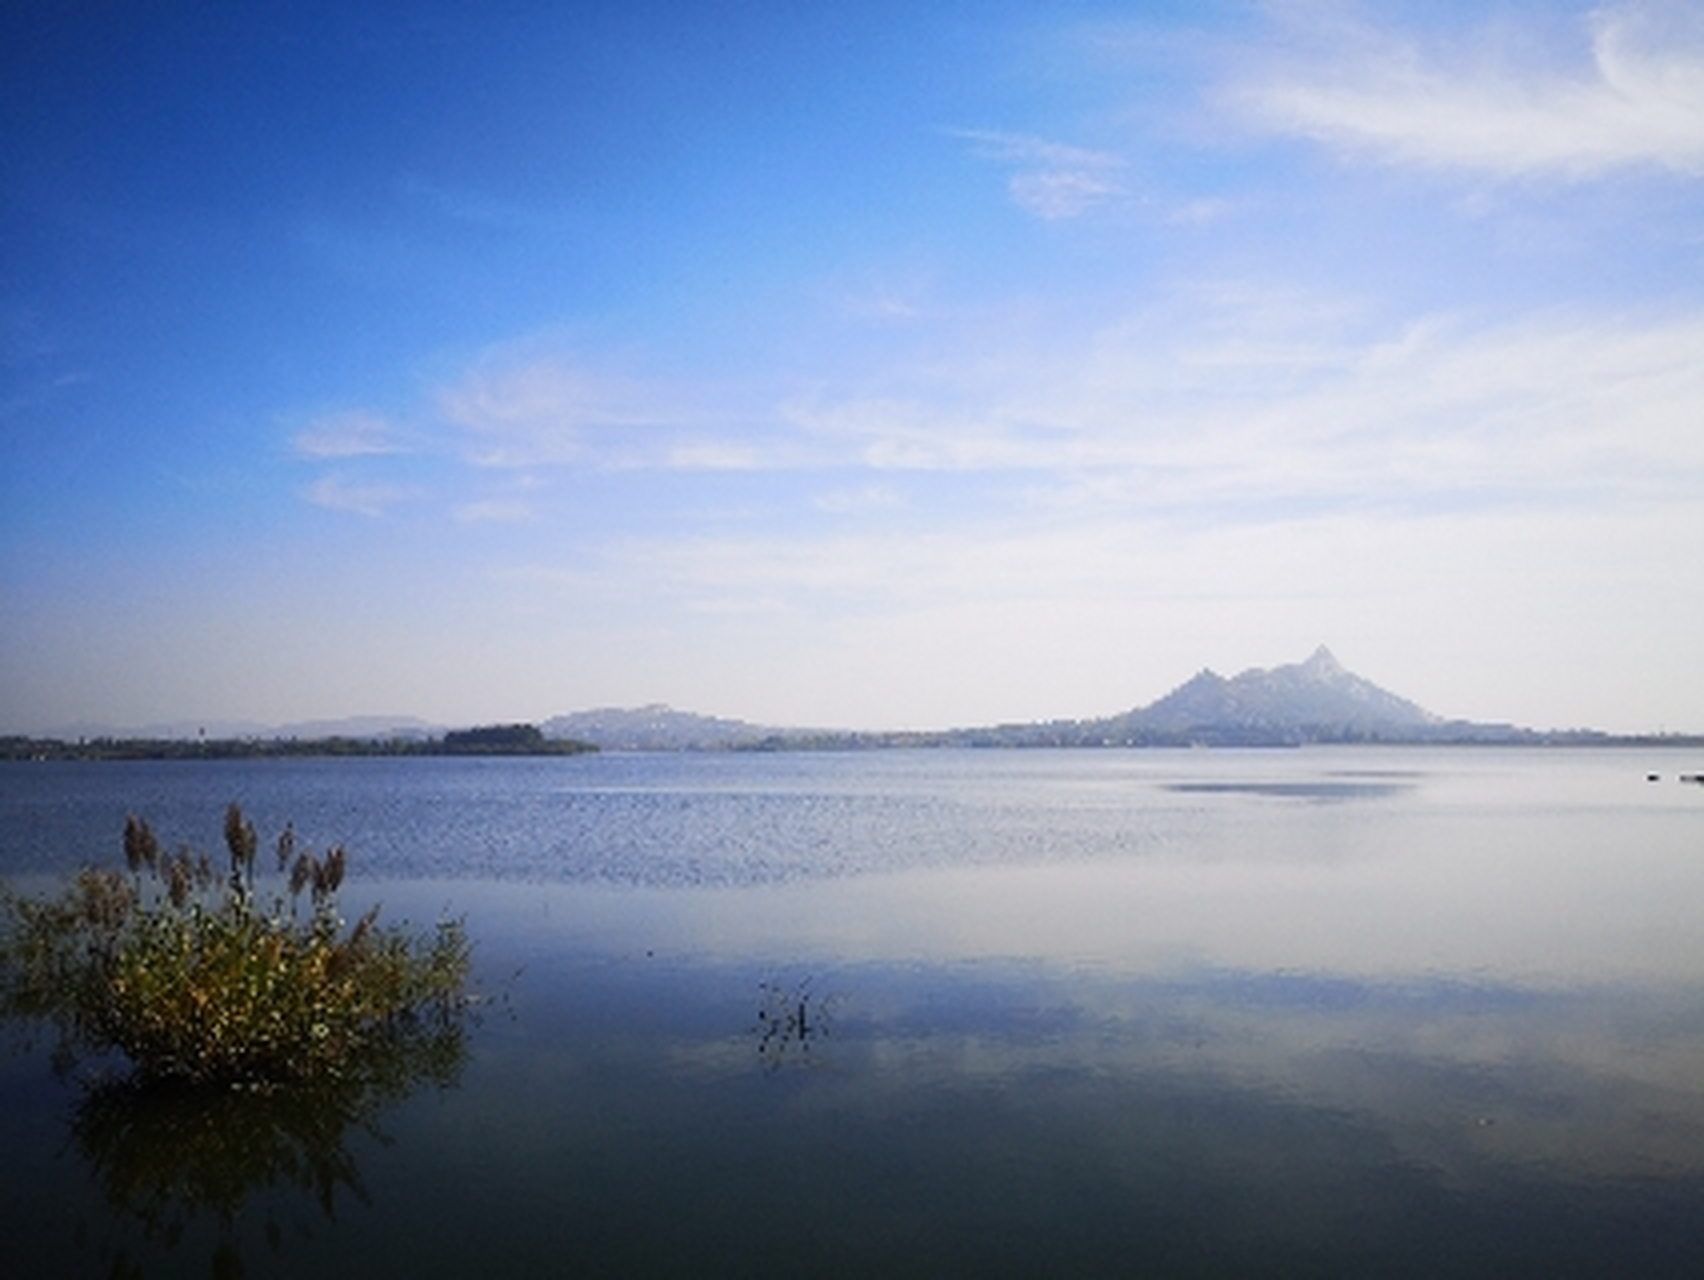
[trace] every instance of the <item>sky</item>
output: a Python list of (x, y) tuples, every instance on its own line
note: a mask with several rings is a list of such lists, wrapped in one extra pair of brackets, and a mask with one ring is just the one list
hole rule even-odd
[(0, 14), (0, 732), (258, 724), (377, 714), (464, 725), (650, 703), (780, 725), (916, 729), (1111, 714), (1154, 700), (1193, 675), (1297, 662), (1325, 643), (1345, 666), (1442, 715), (1555, 728), (1704, 732), (1704, 10), (1681, 0), (1126, 2), (663, 0), (182, 3), (21, 0)]

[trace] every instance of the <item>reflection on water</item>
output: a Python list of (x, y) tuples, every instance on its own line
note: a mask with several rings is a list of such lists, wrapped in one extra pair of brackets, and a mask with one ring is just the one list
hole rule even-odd
[[(68, 840), (130, 787), (153, 787), (128, 803), (199, 813), (233, 796), (257, 813), (302, 813), (311, 838), (344, 840), (387, 867), (386, 916), (464, 914), (484, 973), (514, 973), (513, 1012), (472, 1032), (456, 1089), (331, 1106), (327, 1138), (301, 1120), (259, 1121), (257, 1110), (146, 1122), (92, 1098), (65, 1144), (64, 1097), (37, 1059), (0, 1061), (0, 1228), (39, 1274), (89, 1272), (90, 1240), (120, 1239), (149, 1274), (205, 1274), (210, 1255), (257, 1275), (940, 1275), (1701, 1276), (1704, 1258), (1704, 791), (1646, 782), (1698, 770), (1685, 753), (1388, 750), (1283, 752), (921, 753), (851, 757), (596, 758), (546, 762), (389, 762), (54, 774), (52, 787), (0, 772), (0, 866), (43, 868), (56, 829)], [(192, 1146), (197, 1131), (248, 1151), (235, 1178), (147, 1163), (141, 1153)]]
[(380, 1123), (383, 1112), (422, 1087), (449, 1088), (457, 1082), (467, 1057), (463, 1030), (458, 1024), (435, 1034), (392, 1043), (351, 1063), (334, 1079), (274, 1086), (205, 1086), (123, 1077), (85, 1084), (71, 1114), (70, 1135), (113, 1217), (92, 1233), (113, 1275), (143, 1275), (146, 1258), (173, 1270), (188, 1263), (172, 1254), (211, 1246), (214, 1276), (244, 1276), (243, 1239), (256, 1236), (256, 1224), (242, 1221), (252, 1200), (258, 1208), (258, 1233), (272, 1255), (283, 1253), (287, 1223), (295, 1234), (311, 1234), (309, 1205), (332, 1224), (350, 1202), (370, 1206), (371, 1198), (350, 1145), (352, 1135), (388, 1142)]
[(1166, 783), (1166, 790), (1183, 794), (1239, 794), (1319, 801), (1372, 800), (1398, 795), (1407, 788), (1400, 783), (1351, 780), (1322, 779), (1307, 781), (1201, 781)]
[(767, 979), (759, 984), (760, 1002), (755, 1029), (758, 1055), (766, 1070), (777, 1071), (789, 1066), (815, 1067), (825, 1065), (821, 1046), (831, 1035), (836, 996), (822, 994), (813, 989), (813, 978), (807, 977), (790, 986), (776, 979)]
[[(457, 1088), (424, 1107), (379, 1091), (346, 1098), (144, 1097), (123, 1089), (92, 1095), (75, 1116), (76, 1152), (109, 1211), (82, 1210), (100, 1262), (130, 1261), (147, 1275), (204, 1274), (211, 1256), (230, 1274), (348, 1276), (447, 1274), (794, 1275), (1225, 1275), (1692, 1276), (1704, 1254), (1704, 999), (1697, 988), (1536, 989), (1448, 980), (1384, 983), (1313, 975), (1217, 970), (1142, 976), (1028, 962), (843, 963), (830, 969), (641, 949), (619, 956), (562, 943), (548, 953), (529, 948), (514, 1015), (482, 1026)], [(52, 1153), (23, 1144), (7, 1154), (40, 1171)]]
[[(1448, 982), (1395, 985), (1222, 970), (1145, 979), (1026, 964), (842, 964), (806, 989), (835, 992), (831, 1070), (773, 1071), (752, 1050), (751, 965), (663, 956), (614, 963), (589, 954), (532, 970), (518, 1021), (492, 1041), (454, 1129), (481, 1135), (477, 1162), (444, 1135), (410, 1137), (520, 1270), (536, 1265), (608, 1274), (1161, 1275), (1691, 1275), (1704, 1255), (1704, 1009), (1697, 992), (1543, 991)], [(771, 983), (775, 1022), (785, 1030), (801, 984)]]

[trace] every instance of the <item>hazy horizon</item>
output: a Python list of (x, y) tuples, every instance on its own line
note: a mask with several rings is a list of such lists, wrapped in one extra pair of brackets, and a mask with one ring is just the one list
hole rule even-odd
[[(1192, 683), (1198, 676), (1212, 674), (1228, 680), (1304, 666), (1303, 661), (1235, 672), (1214, 672), (1207, 667), (1176, 683), (1157, 698), (1141, 704), (1108, 708), (1088, 717), (1041, 717), (1031, 721), (897, 726), (863, 726), (854, 730), (845, 725), (759, 722), (732, 712), (724, 713), (657, 702), (560, 708), (506, 722), (476, 718), (455, 722), (438, 722), (406, 712), (361, 714), (287, 722), (179, 720), (123, 725), (100, 721), (83, 721), (48, 727), (39, 731), (44, 737), (70, 739), (93, 737), (184, 739), (281, 736), (309, 738), (351, 736), (380, 738), (392, 735), (432, 734), (482, 725), (517, 723), (546, 726), (578, 716), (634, 716), (653, 712), (708, 722), (720, 721), (782, 732), (951, 732), (1032, 724), (1089, 722), (1141, 711)], [(1440, 714), (1431, 708), (1418, 708), (1446, 725), (1468, 723), (1543, 733), (1596, 732), (1599, 725), (1529, 725)], [(1684, 729), (1630, 731), (1630, 736), (1662, 735), (1689, 738), (1697, 735)], [(1333, 662), (1328, 646), (1321, 646), (1315, 652)], [(1401, 691), (1384, 689), (1385, 693), (1401, 698)], [(1354, 678), (1361, 674), (1338, 666)]]
[(467, 725), (656, 703), (763, 724), (893, 730), (1096, 717), (1151, 703), (1206, 666), (1224, 674), (1300, 661), (1323, 641), (1350, 670), (1446, 718), (1626, 732), (1704, 732), (1704, 589), (1704, 11), (1685, 3), (1146, 3), (512, 4), (496, 12), (426, 0), (398, 12), (358, 2), (254, 10), (13, 6), (0, 20), (0, 734), (98, 724), (293, 723), (373, 715)]

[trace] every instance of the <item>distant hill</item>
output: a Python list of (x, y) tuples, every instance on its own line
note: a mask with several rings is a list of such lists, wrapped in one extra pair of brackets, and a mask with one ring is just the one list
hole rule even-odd
[(1151, 705), (1106, 718), (980, 731), (976, 740), (990, 744), (1260, 746), (1363, 742), (1527, 742), (1607, 740), (1608, 736), (1590, 731), (1542, 733), (1505, 724), (1488, 724), (1444, 718), (1344, 668), (1327, 648), (1321, 645), (1306, 661), (1267, 669), (1252, 668), (1228, 679), (1207, 668)]
[(738, 720), (700, 716), (659, 705), (630, 709), (609, 708), (556, 717), (543, 725), (546, 735), (584, 740), (607, 750), (783, 750), (934, 746), (1004, 747), (1163, 746), (1193, 745), (1260, 746), (1360, 742), (1609, 742), (1608, 735), (1586, 730), (1547, 734), (1510, 725), (1446, 719), (1344, 668), (1323, 645), (1303, 662), (1266, 669), (1249, 669), (1229, 679), (1206, 669), (1152, 704), (1109, 717), (927, 731), (871, 732), (770, 728)]
[(1171, 693), (1126, 718), (1131, 725), (1162, 733), (1186, 733), (1203, 728), (1247, 730), (1310, 730), (1334, 735), (1434, 728), (1443, 719), (1343, 668), (1324, 645), (1303, 663), (1269, 669), (1250, 669), (1228, 680), (1207, 669)]
[(1592, 730), (1546, 731), (1444, 718), (1344, 668), (1323, 645), (1304, 661), (1225, 677), (1207, 668), (1151, 704), (1107, 717), (923, 731), (880, 732), (769, 727), (735, 719), (701, 715), (655, 704), (632, 708), (603, 708), (556, 716), (538, 726), (494, 726), (503, 732), (523, 728), (540, 739), (526, 743), (492, 743), (479, 738), (494, 729), (444, 731), (409, 717), (383, 716), (303, 723), (280, 729), (169, 726), (134, 736), (81, 729), (60, 739), (0, 738), (0, 758), (28, 758), (44, 754), (325, 754), (431, 754), (474, 750), (561, 754), (585, 745), (608, 751), (833, 750), (908, 747), (1280, 746), (1313, 743), (1701, 743), (1704, 738), (1673, 735), (1618, 737)]
[(572, 739), (589, 743), (605, 750), (648, 751), (733, 749), (754, 747), (763, 742), (790, 734), (803, 735), (809, 731), (769, 729), (738, 720), (717, 718), (679, 711), (659, 703), (636, 708), (604, 708), (559, 715), (542, 723), (541, 728), (547, 737)]
[[(1267, 669), (1250, 669), (1228, 679), (1208, 669), (1150, 705), (1106, 720), (1086, 723), (1113, 741), (1273, 742), (1437, 739), (1469, 728), (1462, 722), (1450, 722), (1344, 668), (1323, 645), (1304, 662)], [(1482, 734), (1507, 727), (1480, 726)]]

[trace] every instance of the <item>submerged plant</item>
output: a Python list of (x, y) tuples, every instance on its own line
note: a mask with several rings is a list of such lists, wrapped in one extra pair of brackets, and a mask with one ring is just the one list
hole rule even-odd
[[(369, 1046), (334, 1077), (298, 1079), (257, 1088), (156, 1078), (104, 1080), (82, 1090), (69, 1131), (102, 1193), (120, 1218), (140, 1226), (144, 1241), (176, 1250), (197, 1223), (210, 1224), (214, 1233), (213, 1276), (244, 1275), (242, 1255), (250, 1202), (255, 1199), (268, 1249), (280, 1254), (287, 1234), (312, 1235), (312, 1215), (301, 1213), (306, 1195), (328, 1220), (336, 1221), (341, 1205), (372, 1203), (356, 1159), (360, 1138), (390, 1143), (380, 1124), (381, 1111), (423, 1085), (446, 1089), (456, 1083), (465, 1058), (465, 1044), (459, 1024), (421, 1036), (391, 1037)], [(113, 1275), (141, 1274), (141, 1263), (132, 1261), (124, 1230), (114, 1227), (103, 1244)]]
[(393, 1054), (399, 1045), (457, 1031), (465, 1007), (469, 946), (460, 920), (445, 920), (424, 936), (377, 925), (377, 906), (346, 930), (336, 902), (348, 861), (341, 846), (320, 855), (297, 849), (293, 830), (286, 826), (275, 847), (280, 886), (262, 903), (256, 875), (259, 841), (253, 824), (232, 803), (224, 820), (229, 871), (217, 872), (207, 856), (182, 848), (167, 853), (145, 821), (130, 816), (124, 831), (125, 870), (84, 868), (59, 896), (42, 900), (0, 892), (0, 1006), (16, 1015), (49, 1021), (59, 1029), (63, 1062), (83, 1052), (122, 1052), (141, 1079), (264, 1084), (365, 1075), (364, 1060)]
[(778, 1071), (788, 1064), (808, 1066), (813, 1064), (812, 1048), (830, 1035), (835, 997), (822, 995), (812, 989), (813, 980), (808, 976), (789, 988), (778, 980), (764, 980), (759, 986), (761, 1000), (756, 1027), (758, 1055), (768, 1071)]

